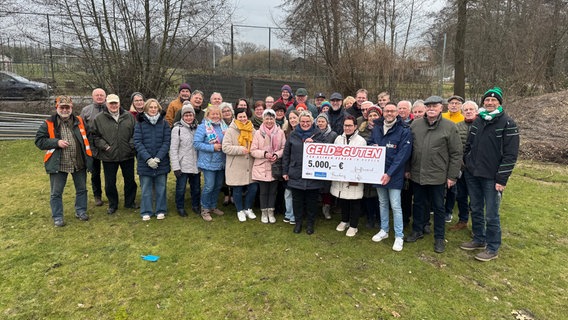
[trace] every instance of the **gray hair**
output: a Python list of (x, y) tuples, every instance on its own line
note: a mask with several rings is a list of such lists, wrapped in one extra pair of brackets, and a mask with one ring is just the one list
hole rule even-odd
[(462, 105), (462, 110), (467, 106), (465, 105), (469, 105), (473, 106), (476, 111), (478, 111), (479, 108), (476, 102), (469, 100), (465, 102)]

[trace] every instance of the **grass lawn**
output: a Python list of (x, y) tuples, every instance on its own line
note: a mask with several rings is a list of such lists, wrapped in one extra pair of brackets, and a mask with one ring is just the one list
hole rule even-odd
[[(95, 207), (89, 193), (89, 222), (81, 222), (73, 218), (74, 189), (70, 177), (64, 198), (67, 227), (53, 228), (49, 205), (49, 179), (43, 168), (41, 152), (30, 141), (0, 142), (0, 318), (5, 319), (392, 319), (564, 319), (568, 313), (568, 233), (566, 219), (568, 212), (568, 169), (564, 166), (525, 162), (520, 163), (509, 183), (501, 206), (503, 241), (499, 259), (486, 263), (475, 261), (472, 253), (458, 249), (459, 243), (469, 240), (469, 231), (447, 232), (447, 248), (444, 254), (434, 254), (432, 234), (415, 243), (406, 243), (403, 252), (392, 251), (393, 234), (381, 243), (373, 243), (370, 239), (378, 230), (365, 229), (364, 224), (355, 238), (349, 238), (334, 230), (340, 218), (336, 213), (331, 221), (317, 220), (315, 235), (293, 234), (291, 226), (279, 221), (271, 226), (256, 221), (238, 222), (233, 208), (209, 224), (196, 215), (183, 219), (174, 212), (174, 176), (170, 173), (168, 189), (170, 215), (163, 221), (143, 222), (136, 210), (119, 208), (117, 214), (108, 217), (105, 207)], [(147, 254), (160, 255), (158, 262), (143, 261), (140, 256)]]

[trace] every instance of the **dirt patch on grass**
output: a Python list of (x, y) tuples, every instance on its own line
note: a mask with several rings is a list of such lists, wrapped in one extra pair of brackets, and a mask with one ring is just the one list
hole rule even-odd
[(539, 96), (514, 100), (504, 104), (505, 110), (513, 117), (520, 129), (521, 137), (520, 157), (526, 159), (564, 164), (568, 164), (568, 90), (552, 93)]

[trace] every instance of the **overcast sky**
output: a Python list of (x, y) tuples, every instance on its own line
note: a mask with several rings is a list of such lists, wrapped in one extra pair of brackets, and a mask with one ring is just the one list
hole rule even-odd
[[(280, 1), (262, 0), (233, 0), (236, 8), (237, 8), (234, 17), (234, 24), (239, 25), (249, 25), (265, 27), (276, 27), (276, 26), (272, 19), (273, 16), (277, 21), (282, 11), (276, 7), (282, 3)], [(260, 29), (240, 27), (235, 27), (235, 42), (242, 41), (248, 41), (268, 48), (268, 43), (269, 33), (268, 29)], [(273, 49), (278, 48), (282, 45), (273, 32), (271, 46)]]

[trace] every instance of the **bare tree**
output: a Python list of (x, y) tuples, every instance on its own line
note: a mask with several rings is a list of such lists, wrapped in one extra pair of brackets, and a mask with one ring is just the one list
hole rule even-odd
[(102, 87), (123, 97), (128, 97), (132, 91), (140, 91), (149, 96), (160, 98), (167, 94), (174, 77), (182, 67), (191, 67), (190, 54), (215, 33), (217, 37), (223, 34), (220, 30), (230, 18), (232, 10), (228, 0), (145, 0), (141, 1), (129, 0), (63, 0), (59, 1), (35, 0), (37, 5), (41, 6), (50, 12), (59, 12), (60, 25), (64, 39), (58, 39), (60, 46), (65, 46), (81, 59), (84, 69), (80, 74), (88, 86)]

